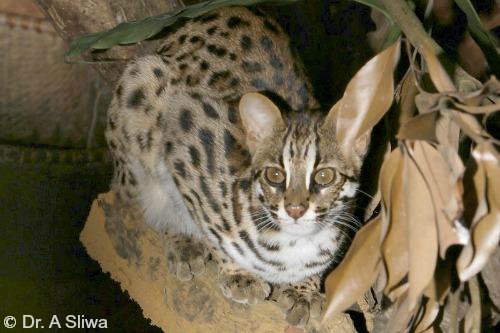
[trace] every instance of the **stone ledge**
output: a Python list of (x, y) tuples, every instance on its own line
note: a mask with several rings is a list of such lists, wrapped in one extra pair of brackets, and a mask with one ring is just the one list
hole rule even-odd
[[(136, 218), (131, 218), (131, 214), (122, 214), (123, 210), (114, 206), (114, 195), (110, 192), (99, 196), (94, 202), (85, 226), (80, 236), (81, 241), (92, 258), (99, 262), (103, 271), (108, 272), (114, 280), (120, 283), (122, 290), (126, 291), (142, 307), (144, 317), (151, 319), (152, 323), (167, 332), (227, 333), (232, 332), (272, 333), (281, 332), (289, 333), (302, 331), (288, 326), (281, 311), (275, 303), (269, 301), (253, 306), (238, 304), (226, 300), (217, 287), (215, 271), (209, 270), (198, 278), (188, 282), (179, 282), (168, 272), (162, 247), (161, 235), (150, 228)], [(348, 314), (332, 318), (324, 327), (312, 331), (319, 332), (351, 333), (356, 332)], [(125, 215), (125, 220), (119, 217)]]

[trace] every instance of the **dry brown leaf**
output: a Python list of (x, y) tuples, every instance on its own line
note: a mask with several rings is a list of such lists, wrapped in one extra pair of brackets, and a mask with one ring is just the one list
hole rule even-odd
[(451, 286), (451, 278), (452, 266), (454, 262), (449, 257), (444, 260), (440, 260), (437, 265), (433, 280), (431, 282), (424, 291), (424, 295), (428, 297), (431, 300), (443, 305), (449, 293)]
[(500, 247), (497, 247), (495, 251), (491, 256), (486, 266), (482, 269), (481, 274), (482, 279), (487, 288), (488, 297), (493, 304), (490, 308), (491, 314), (491, 321), (492, 325), (497, 325), (500, 321), (500, 278), (499, 280), (500, 272)]
[(399, 124), (404, 124), (414, 116), (416, 112), (415, 98), (419, 92), (415, 81), (415, 77), (412, 71), (409, 69), (396, 89), (395, 94), (395, 99), (398, 104), (399, 116)]
[(449, 158), (448, 161), (453, 160), (456, 166), (450, 165), (451, 163), (446, 161), (440, 153), (430, 145), (424, 142), (419, 142), (415, 147), (416, 154), (421, 149), (422, 160), (415, 159), (427, 183), (432, 203), (429, 209), (434, 209), (435, 217), (438, 233), (440, 254), (441, 258), (445, 258), (446, 251), (451, 245), (460, 244), (459, 238), (453, 224), (460, 216), (462, 212), (461, 196), (461, 192), (457, 190), (457, 183), (462, 179), (462, 174), (454, 175), (453, 170), (460, 170), (463, 172), (464, 168), (456, 152), (449, 152), (455, 154), (455, 158)]
[(370, 287), (376, 279), (380, 264), (380, 252), (379, 248), (380, 238), (381, 219), (379, 215), (358, 231), (346, 255), (338, 267), (328, 275), (325, 283), (327, 306), (322, 318), (322, 323), (328, 318), (346, 309), (365, 293)]
[(414, 310), (410, 310), (408, 302), (408, 291), (399, 297), (398, 298), (394, 306), (395, 310), (392, 314), (390, 318), (384, 331), (382, 332), (407, 332), (409, 328), (409, 323), (411, 318), (415, 312)]
[(433, 277), (438, 254), (438, 237), (436, 225), (436, 216), (428, 183), (421, 172), (419, 166), (426, 163), (426, 147), (422, 142), (418, 141), (414, 143), (414, 147), (411, 157), (406, 152), (404, 156), (404, 169), (403, 173), (405, 197), (406, 215), (407, 219), (409, 240), (408, 244), (409, 248), (409, 279), (408, 302), (410, 311), (415, 308), (425, 288), (431, 281)]
[(424, 312), (417, 325), (413, 330), (415, 333), (428, 332), (434, 332), (431, 326), (439, 313), (440, 308), (438, 303), (432, 300), (428, 300), (428, 301), (423, 307)]
[(383, 164), (381, 172), (381, 184), (383, 200), (384, 204), (382, 214), (383, 219), (382, 228), (384, 237), (382, 242), (381, 251), (387, 273), (387, 282), (385, 288), (385, 293), (393, 300), (399, 295), (406, 290), (407, 286), (399, 285), (408, 272), (409, 268), (408, 263), (408, 233), (403, 184), (403, 156), (400, 149), (396, 148), (391, 154), (387, 160)]
[(394, 87), (393, 72), (399, 58), (400, 45), (399, 41), (394, 44), (374, 57), (360, 69), (348, 84), (343, 96), (333, 107), (329, 115), (329, 120), (336, 124), (336, 128), (337, 142), (341, 142), (341, 150), (348, 161), (353, 163), (353, 150), (359, 138), (363, 137), (363, 135), (368, 134), (375, 124), (380, 120), (390, 107), (393, 101)]
[[(472, 155), (477, 164), (477, 169), (474, 178), (474, 183), (478, 199), (478, 205), (472, 222), (471, 231), (471, 240), (464, 248), (457, 261), (457, 269), (459, 276), (462, 281), (466, 281), (476, 274), (483, 268), (490, 256), (496, 249), (500, 240), (500, 188), (499, 184), (500, 174), (500, 160), (494, 147), (486, 142), (477, 146), (473, 151)], [(484, 208), (488, 206), (488, 212), (485, 216)]]
[(471, 298), (471, 304), (470, 309), (465, 316), (464, 333), (481, 333), (481, 301), (479, 285), (476, 275), (469, 280), (469, 291)]
[(402, 140), (406, 139), (409, 140), (423, 140), (433, 142), (437, 142), (436, 131), (436, 124), (439, 117), (439, 113), (435, 112), (429, 112), (431, 113), (426, 113), (415, 116), (405, 123), (402, 124), (399, 130), (397, 135), (397, 139)]
[(440, 62), (437, 57), (430, 48), (423, 44), (421, 52), (426, 62), (431, 79), (435, 86), (439, 92), (452, 92), (457, 90), (451, 79), (442, 66)]

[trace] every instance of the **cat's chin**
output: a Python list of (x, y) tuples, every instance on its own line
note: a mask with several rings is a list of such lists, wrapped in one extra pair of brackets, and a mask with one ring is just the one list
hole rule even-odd
[(289, 220), (280, 221), (281, 231), (290, 235), (297, 236), (307, 236), (312, 235), (318, 232), (322, 229), (321, 226), (314, 221), (296, 221), (291, 219)]

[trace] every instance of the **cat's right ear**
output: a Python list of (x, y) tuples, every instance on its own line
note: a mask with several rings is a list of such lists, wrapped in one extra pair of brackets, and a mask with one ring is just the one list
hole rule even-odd
[(263, 95), (258, 93), (247, 93), (240, 99), (239, 108), (239, 113), (246, 135), (246, 141), (251, 153), (254, 153), (258, 145), (267, 137), (271, 134), (276, 127), (285, 126), (279, 109), (272, 101)]

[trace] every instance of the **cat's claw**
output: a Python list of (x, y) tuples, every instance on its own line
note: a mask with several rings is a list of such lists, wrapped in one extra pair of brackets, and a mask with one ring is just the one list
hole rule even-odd
[(177, 238), (168, 242), (166, 251), (167, 255), (167, 260), (168, 270), (177, 277), (180, 281), (189, 281), (195, 276), (200, 275), (205, 272), (206, 263), (208, 259), (208, 253), (203, 245), (199, 242), (186, 238)]
[(238, 274), (220, 273), (219, 278), (219, 285), (225, 297), (239, 303), (250, 304), (256, 304), (265, 300), (269, 295), (271, 291), (270, 284), (259, 278), (244, 274)]
[(289, 288), (281, 289), (277, 289), (272, 298), (277, 302), (280, 307), (286, 314), (286, 319), (289, 324), (293, 326), (304, 327), (306, 326), (311, 318), (319, 318), (321, 314), (324, 302), (324, 295), (323, 295), (317, 291), (303, 290), (298, 290), (291, 287)]

